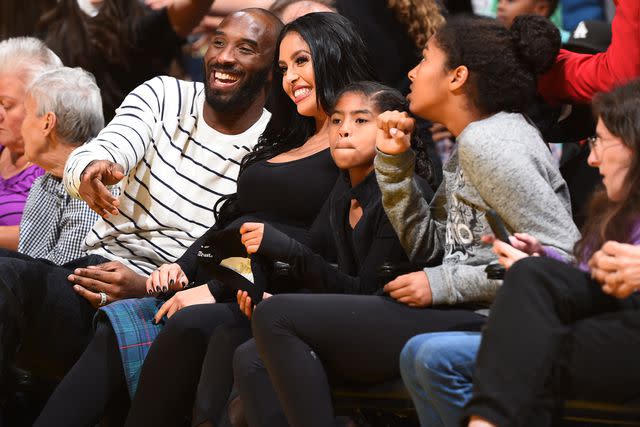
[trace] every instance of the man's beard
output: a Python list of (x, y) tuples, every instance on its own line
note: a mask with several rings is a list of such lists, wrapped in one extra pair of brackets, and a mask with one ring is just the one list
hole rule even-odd
[[(259, 95), (267, 83), (266, 81), (271, 67), (269, 66), (257, 71), (246, 80), (242, 85), (238, 87), (231, 94), (221, 94), (210, 87), (209, 79), (210, 73), (207, 73), (207, 68), (205, 64), (205, 98), (207, 103), (215, 110), (221, 112), (232, 112), (241, 110), (249, 106)], [(223, 72), (235, 72), (232, 67), (217, 67), (216, 70)]]

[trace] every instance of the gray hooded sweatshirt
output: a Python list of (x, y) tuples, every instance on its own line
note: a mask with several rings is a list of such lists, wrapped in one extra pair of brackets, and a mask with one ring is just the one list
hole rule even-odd
[(427, 261), (443, 256), (443, 261), (440, 266), (424, 268), (429, 280), (434, 305), (448, 305), (472, 303), (488, 307), (502, 281), (486, 279), (485, 266), (498, 259), (490, 247), (481, 243), (481, 237), (492, 233), (485, 216), (486, 210), (493, 209), (501, 217), (510, 233), (521, 232), (535, 236), (543, 245), (553, 247), (570, 261), (573, 247), (580, 235), (572, 219), (568, 188), (539, 133), (521, 114), (503, 112), (469, 124), (457, 138), (457, 148), (443, 168), (444, 179), (429, 205), (413, 182), (415, 154), (411, 151), (392, 156), (378, 151), (374, 164), (385, 210), (406, 252), (412, 260)]

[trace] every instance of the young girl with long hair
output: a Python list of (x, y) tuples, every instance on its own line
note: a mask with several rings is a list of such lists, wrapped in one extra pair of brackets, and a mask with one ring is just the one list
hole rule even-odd
[[(571, 220), (567, 189), (537, 129), (520, 113), (535, 94), (536, 76), (551, 67), (560, 45), (558, 30), (541, 18), (525, 17), (508, 30), (491, 20), (478, 18), (451, 19), (427, 42), (421, 62), (411, 72), (410, 111), (420, 117), (442, 123), (458, 138), (457, 151), (444, 167), (444, 179), (430, 205), (422, 198), (413, 180), (413, 158), (409, 141), (415, 121), (403, 112), (384, 112), (378, 118), (378, 153), (374, 165), (385, 211), (410, 259), (430, 261), (444, 253), (443, 264), (400, 276), (383, 286), (386, 296), (307, 295), (277, 295), (259, 304), (251, 320), (256, 343), (290, 426), (331, 426), (333, 413), (329, 387), (331, 383), (373, 384), (399, 376), (398, 357), (406, 340), (418, 333), (453, 330), (478, 330), (485, 321), (485, 316), (476, 310), (488, 307), (502, 281), (488, 279), (484, 270), (496, 258), (480, 239), (490, 230), (485, 211), (495, 209), (510, 229), (537, 231), (545, 243), (568, 255), (579, 234)], [(236, 374), (251, 366), (239, 349), (236, 353)], [(243, 399), (252, 391), (241, 389)]]

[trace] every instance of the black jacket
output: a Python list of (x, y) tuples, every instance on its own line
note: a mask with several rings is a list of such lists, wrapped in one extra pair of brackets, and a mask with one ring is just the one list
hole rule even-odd
[[(345, 179), (339, 179), (329, 198), (329, 217), (331, 236), (335, 243), (337, 258), (337, 268), (305, 246), (266, 224), (263, 239), (258, 253), (266, 257), (288, 263), (291, 267), (292, 274), (300, 279), (304, 287), (316, 292), (354, 294), (374, 294), (387, 282), (379, 279), (378, 272), (381, 265), (386, 263), (407, 265), (409, 261), (384, 211), (380, 191), (373, 171), (364, 181), (353, 189)], [(348, 215), (352, 198), (356, 199), (364, 211), (354, 230), (350, 230)], [(430, 200), (433, 192), (425, 180), (417, 178), (426, 200)], [(419, 270), (421, 266), (416, 264), (415, 270)]]

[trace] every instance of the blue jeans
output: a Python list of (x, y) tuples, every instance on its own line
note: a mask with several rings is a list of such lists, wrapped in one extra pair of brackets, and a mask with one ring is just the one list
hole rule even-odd
[(435, 427), (440, 426), (459, 426), (463, 416), (463, 408), (471, 398), (474, 367), (482, 335), (475, 332), (443, 332), (417, 335), (410, 339), (403, 348), (400, 358), (400, 369), (403, 380), (411, 396), (417, 411), (421, 426)]

